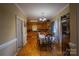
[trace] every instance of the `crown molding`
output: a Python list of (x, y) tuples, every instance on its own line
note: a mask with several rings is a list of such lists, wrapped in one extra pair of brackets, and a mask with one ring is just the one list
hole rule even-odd
[(60, 12), (56, 13), (56, 15), (51, 18), (53, 18), (59, 14), (69, 6), (69, 4), (68, 4), (65, 6), (60, 10), (58, 11)]
[(14, 3), (15, 6), (25, 15), (24, 11), (23, 11), (17, 3)]

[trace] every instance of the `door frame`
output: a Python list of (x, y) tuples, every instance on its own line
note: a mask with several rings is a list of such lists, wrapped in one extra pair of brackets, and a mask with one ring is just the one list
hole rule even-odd
[[(21, 34), (22, 42), (22, 46), (23, 48), (23, 38), (24, 40), (23, 35), (23, 22), (22, 24), (23, 20), (22, 22), (23, 19), (21, 17), (17, 16), (15, 16), (15, 21), (16, 25), (14, 26), (16, 26), (15, 31), (16, 29), (16, 39), (17, 37), (17, 20), (20, 20), (21, 22), (21, 26), (22, 30), (21, 28), (21, 32), (22, 36)], [(16, 51), (18, 52), (21, 48), (19, 50), (18, 47), (18, 40), (17, 38), (16, 45), (17, 43), (16, 48), (17, 48)]]

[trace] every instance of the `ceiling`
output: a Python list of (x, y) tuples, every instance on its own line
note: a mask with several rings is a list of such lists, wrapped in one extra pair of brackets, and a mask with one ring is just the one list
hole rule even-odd
[(61, 10), (68, 4), (66, 3), (20, 3), (16, 5), (20, 8), (20, 9), (29, 19), (33, 18), (36, 19), (42, 16), (44, 16), (48, 19), (49, 19), (54, 16), (59, 12), (61, 11), (59, 10)]

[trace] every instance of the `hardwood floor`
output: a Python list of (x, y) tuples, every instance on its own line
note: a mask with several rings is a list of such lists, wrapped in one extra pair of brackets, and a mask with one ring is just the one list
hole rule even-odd
[[(44, 47), (40, 48), (39, 44), (38, 46), (37, 34), (35, 33), (28, 33), (32, 36), (28, 36), (28, 41), (26, 45), (18, 52), (17, 56), (55, 56), (60, 55), (58, 56), (62, 55), (59, 48), (61, 47), (57, 47), (59, 46), (57, 44), (53, 45), (52, 46), (52, 50), (49, 50), (48, 46), (47, 48), (42, 48)], [(41, 49), (48, 49), (46, 50), (39, 50)]]

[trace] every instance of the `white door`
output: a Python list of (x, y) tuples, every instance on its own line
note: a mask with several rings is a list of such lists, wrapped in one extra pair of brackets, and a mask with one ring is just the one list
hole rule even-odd
[(17, 34), (17, 47), (18, 49), (22, 48), (23, 44), (23, 23), (18, 17), (16, 23), (17, 21), (17, 32), (16, 30)]

